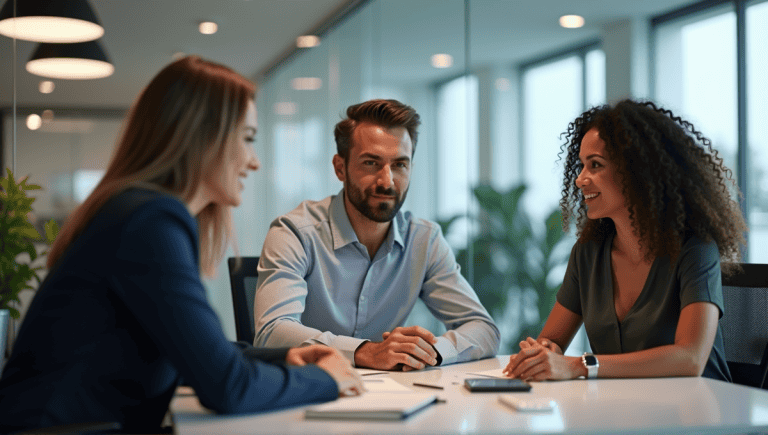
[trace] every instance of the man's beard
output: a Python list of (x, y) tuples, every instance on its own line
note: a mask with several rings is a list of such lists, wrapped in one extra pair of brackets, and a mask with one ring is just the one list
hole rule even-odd
[(363, 215), (369, 219), (376, 222), (383, 223), (391, 221), (396, 215), (402, 206), (407, 196), (408, 188), (403, 192), (402, 196), (398, 196), (396, 190), (393, 188), (386, 189), (381, 186), (377, 186), (374, 193), (378, 195), (386, 195), (393, 196), (395, 201), (393, 206), (387, 201), (383, 201), (374, 207), (367, 201), (370, 197), (371, 193), (365, 192), (348, 181), (345, 185), (346, 194), (353, 206)]

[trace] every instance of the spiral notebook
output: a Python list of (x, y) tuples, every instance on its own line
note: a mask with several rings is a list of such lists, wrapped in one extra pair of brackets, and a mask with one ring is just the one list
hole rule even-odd
[(374, 420), (402, 420), (434, 403), (437, 399), (436, 395), (427, 393), (379, 392), (369, 392), (362, 395), (354, 397), (340, 398), (335, 401), (309, 408), (305, 412), (305, 418), (312, 419)]

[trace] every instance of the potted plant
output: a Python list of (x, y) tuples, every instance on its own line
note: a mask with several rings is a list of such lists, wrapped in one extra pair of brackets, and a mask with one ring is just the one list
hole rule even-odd
[(38, 272), (45, 268), (41, 266), (32, 267), (32, 263), (41, 255), (45, 255), (47, 251), (38, 254), (35, 243), (51, 244), (58, 233), (59, 227), (53, 219), (44, 224), (45, 237), (42, 237), (30, 220), (34, 198), (27, 195), (28, 191), (41, 189), (39, 185), (29, 184), (25, 176), (17, 182), (12, 171), (8, 168), (6, 177), (0, 179), (0, 357), (5, 356), (9, 317), (17, 319), (21, 316), (14, 304), (20, 302), (19, 295), (23, 290), (34, 290), (41, 280)]
[[(480, 215), (467, 217), (477, 224), (479, 230), (468, 243), (467, 247), (456, 251), (457, 261), (462, 268), (462, 273), (468, 278), (469, 262), (472, 261), (472, 284), (481, 302), (495, 319), (502, 332), (501, 353), (510, 353), (517, 343), (529, 336), (537, 336), (555, 302), (556, 293), (562, 282), (562, 276), (552, 274), (555, 269), (564, 267), (567, 262), (568, 251), (557, 249), (564, 238), (562, 227), (562, 214), (559, 207), (550, 212), (544, 222), (535, 222), (524, 209), (521, 199), (527, 188), (522, 184), (502, 192), (488, 185), (481, 185), (474, 188), (473, 193), (481, 209)], [(466, 216), (460, 214), (440, 223), (444, 233), (448, 234), (453, 223)]]

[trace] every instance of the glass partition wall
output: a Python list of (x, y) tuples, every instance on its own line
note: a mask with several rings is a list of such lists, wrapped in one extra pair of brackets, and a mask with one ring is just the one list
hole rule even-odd
[[(453, 0), (421, 3), (418, 8), (406, 0), (369, 1), (321, 37), (320, 46), (302, 50), (266, 74), (258, 99), (260, 127), (259, 140), (264, 148), (264, 175), (258, 181), (268, 200), (260, 203), (258, 215), (241, 209), (235, 212), (254, 229), (252, 240), (263, 240), (271, 220), (307, 199), (317, 200), (340, 191), (341, 185), (334, 174), (330, 159), (337, 152), (332, 131), (348, 106), (372, 98), (395, 98), (414, 107), (423, 119), (413, 163), (410, 191), (404, 207), (416, 216), (440, 222), (464, 273), (502, 330), (502, 354), (516, 351), (520, 336), (537, 333), (551, 306), (552, 298), (561, 281), (571, 239), (565, 240), (554, 253), (543, 258), (547, 216), (558, 207), (560, 176), (558, 168), (559, 133), (590, 104), (605, 102), (605, 57), (600, 48), (599, 35), (588, 32), (581, 43), (560, 45), (536, 53), (527, 47), (506, 44), (497, 21), (510, 19), (515, 9), (507, 2)], [(439, 333), (444, 329), (421, 304), (408, 321), (425, 326)], [(526, 187), (518, 212), (508, 200), (521, 185)], [(498, 208), (476, 188), (507, 199)], [(505, 227), (504, 219), (521, 220), (523, 227), (514, 230)], [(580, 352), (586, 344), (578, 339), (572, 352)]]
[[(573, 237), (569, 235), (553, 246), (547, 240), (547, 222), (556, 223), (561, 179), (560, 136), (570, 121), (591, 106), (629, 96), (641, 98), (652, 96), (698, 124), (715, 139), (730, 166), (745, 177), (750, 233), (749, 259), (755, 263), (768, 261), (758, 248), (768, 232), (767, 177), (764, 137), (766, 111), (765, 84), (767, 3), (758, 1), (717, 2), (715, 9), (690, 9), (690, 0), (635, 2), (624, 4), (627, 10), (610, 13), (578, 30), (557, 26), (557, 10), (545, 17), (517, 2), (486, 0), (372, 0), (359, 2), (320, 34), (320, 46), (299, 49), (255, 78), (259, 82), (257, 150), (263, 169), (247, 179), (242, 205), (234, 211), (239, 255), (258, 256), (271, 221), (308, 199), (317, 200), (341, 191), (330, 161), (336, 152), (333, 129), (349, 105), (373, 98), (395, 98), (414, 107), (423, 119), (411, 177), (411, 187), (404, 207), (418, 217), (440, 222), (463, 271), (502, 331), (502, 353), (516, 352), (519, 338), (538, 334), (561, 282)], [(45, 106), (21, 106), (14, 121), (10, 107), (2, 105), (3, 166), (10, 166), (11, 133), (16, 123), (17, 171), (44, 186), (36, 204), (40, 218), (63, 220), (104, 170), (120, 130), (125, 110), (82, 111), (53, 108), (53, 119)], [(230, 338), (235, 337), (228, 271), (222, 263), (217, 278), (205, 280), (209, 296)], [(745, 88), (737, 87), (740, 50), (735, 48), (739, 10), (745, 11)], [(423, 305), (408, 320), (438, 332), (443, 330)], [(750, 122), (742, 124), (737, 94), (749, 90), (745, 113)], [(581, 334), (567, 352), (579, 355), (588, 345)], [(673, 19), (651, 20), (680, 6), (689, 7)], [(39, 115), (41, 125), (34, 131), (27, 126), (27, 115)], [(742, 146), (738, 128), (744, 128), (749, 141)], [(713, 38), (716, 32), (718, 45), (709, 47), (702, 38)], [(244, 54), (254, 41), (243, 41)], [(2, 42), (3, 54), (9, 53), (7, 40)], [(722, 92), (725, 84), (734, 88), (732, 93)]]

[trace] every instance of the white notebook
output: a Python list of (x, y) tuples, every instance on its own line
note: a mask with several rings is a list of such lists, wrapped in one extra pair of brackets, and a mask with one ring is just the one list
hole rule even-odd
[(369, 392), (359, 396), (342, 398), (335, 401), (309, 408), (305, 412), (305, 418), (316, 419), (380, 420), (401, 420), (428, 406), (436, 401), (436, 395), (427, 393), (404, 393)]

